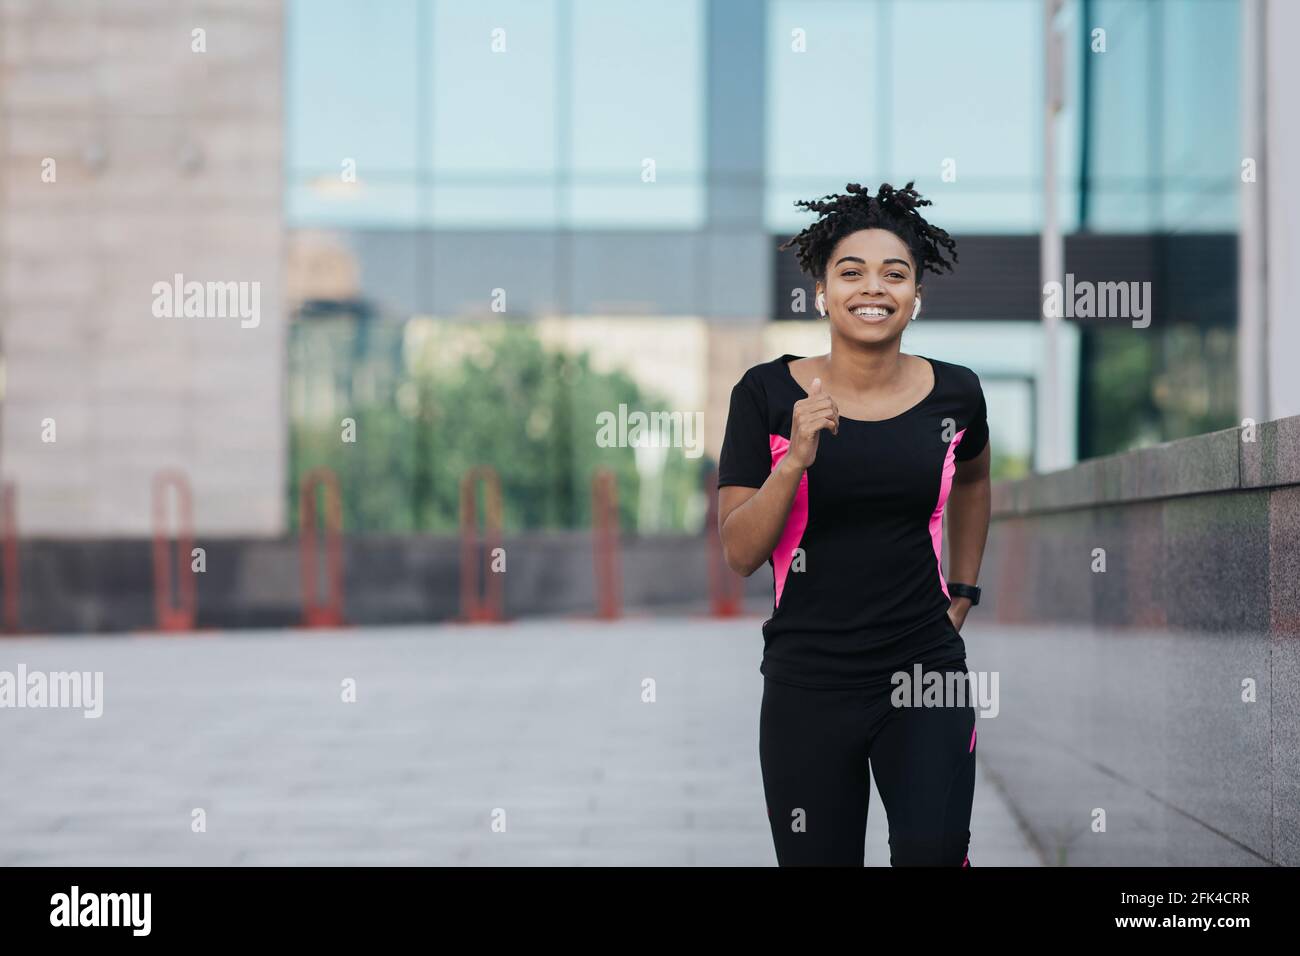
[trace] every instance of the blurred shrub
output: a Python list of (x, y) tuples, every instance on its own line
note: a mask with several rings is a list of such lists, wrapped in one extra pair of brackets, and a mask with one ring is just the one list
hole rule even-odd
[[(634, 448), (603, 448), (596, 443), (598, 413), (617, 412), (619, 404), (647, 411), (668, 409), (660, 398), (643, 390), (626, 373), (594, 371), (589, 353), (567, 354), (546, 349), (526, 323), (461, 324), (424, 319), (382, 324), (346, 315), (295, 322), (290, 347), (290, 527), (297, 528), (300, 478), (313, 467), (333, 468), (341, 484), (344, 529), (354, 532), (454, 532), (459, 526), (460, 478), (474, 465), (494, 467), (501, 480), (504, 528), (508, 531), (581, 528), (590, 526), (592, 476), (597, 468), (611, 468), (617, 476), (621, 527), (628, 531), (696, 531), (702, 516), (700, 482), (707, 458), (689, 459), (679, 451), (663, 456), (661, 472), (638, 472)], [(355, 421), (355, 442), (343, 441), (345, 417)]]

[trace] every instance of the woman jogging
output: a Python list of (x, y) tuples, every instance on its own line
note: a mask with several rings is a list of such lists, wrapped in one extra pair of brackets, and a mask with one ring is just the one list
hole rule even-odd
[[(773, 615), (765, 622), (759, 750), (766, 804), (779, 865), (863, 865), (870, 765), (887, 815), (892, 865), (968, 866), (976, 739), (974, 709), (956, 685), (967, 674), (961, 625), (980, 592), (975, 586), (989, 522), (988, 435), (984, 395), (977, 374), (964, 366), (900, 352), (901, 335), (921, 311), (923, 270), (950, 270), (956, 243), (919, 214), (926, 201), (909, 184), (900, 190), (883, 183), (875, 197), (856, 183), (846, 193), (798, 203), (820, 218), (779, 248), (797, 245), (800, 267), (816, 281), (818, 312), (829, 320), (830, 352), (813, 357), (783, 356), (749, 369), (732, 391), (719, 467), (719, 528), (728, 565), (744, 577), (770, 562), (774, 586)], [(933, 671), (941, 675), (942, 698), (917, 707), (920, 690), (897, 691)], [(940, 560), (944, 511), (949, 514), (949, 579)]]

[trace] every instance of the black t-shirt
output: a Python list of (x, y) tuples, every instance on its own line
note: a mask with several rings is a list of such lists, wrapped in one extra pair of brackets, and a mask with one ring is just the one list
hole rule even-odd
[[(822, 430), (815, 461), (802, 477), (781, 536), (768, 564), (773, 568), (773, 615), (763, 624), (764, 652), (760, 671), (766, 678), (807, 687), (868, 687), (887, 684), (891, 674), (920, 662), (925, 667), (965, 664), (965, 644), (947, 616), (950, 600), (940, 564), (943, 509), (951, 490), (956, 461), (974, 458), (988, 441), (986, 405), (978, 375), (964, 366), (927, 358), (934, 370), (935, 387), (922, 401), (896, 416), (876, 422), (841, 417), (838, 435)], [(761, 487), (788, 449), (794, 403), (808, 395), (790, 373), (789, 362), (800, 357), (787, 354), (749, 369), (733, 389), (719, 465), (718, 485)]]

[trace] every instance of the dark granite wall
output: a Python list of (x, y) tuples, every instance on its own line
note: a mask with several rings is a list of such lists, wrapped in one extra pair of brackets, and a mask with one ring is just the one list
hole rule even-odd
[[(969, 668), (999, 674), (1000, 713), (980, 723), (981, 768), (1003, 786), (1046, 859), (1068, 865), (1300, 865), (1300, 417), (1261, 424), (1254, 443), (1231, 429), (1082, 463), (1070, 469), (1001, 484), (994, 488), (992, 527), (981, 574), (985, 598), (963, 627)], [(1106, 810), (1107, 830), (1096, 832), (1091, 822), (1096, 809)], [(1104, 549), (1105, 572), (1094, 570), (1094, 549)]]

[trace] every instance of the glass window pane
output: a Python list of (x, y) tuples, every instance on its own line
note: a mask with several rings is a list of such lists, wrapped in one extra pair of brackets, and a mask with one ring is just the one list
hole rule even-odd
[(1149, 231), (1157, 226), (1159, 185), (1153, 161), (1156, 134), (1152, 114), (1152, 5), (1144, 0), (1095, 0), (1092, 26), (1083, 25), (1089, 31), (1098, 28), (1105, 29), (1106, 52), (1092, 54), (1093, 95), (1090, 160), (1091, 180), (1089, 224), (1095, 231)]
[[(704, 217), (703, 173), (705, 162), (704, 132), (703, 7), (701, 0), (657, 0), (652, 5), (629, 0), (579, 0), (572, 4), (572, 186), (567, 214), (573, 226), (662, 226), (691, 227), (701, 225)], [(647, 160), (653, 161), (653, 182), (642, 180)]]
[(817, 198), (854, 181), (870, 183), (881, 175), (886, 159), (889, 90), (883, 82), (878, 56), (884, 45), (880, 40), (880, 6), (871, 0), (774, 0), (768, 4), (768, 60), (766, 146), (767, 165), (766, 222), (773, 232), (793, 232), (806, 225), (811, 214), (794, 206), (794, 201)]
[[(292, 0), (287, 9), (286, 44), (285, 160), (287, 169), (286, 214), (294, 224), (406, 222), (413, 216), (417, 161), (415, 124), (411, 121), (416, 112), (416, 0), (394, 0), (380, 4), (360, 4), (347, 0)], [(355, 184), (345, 179), (344, 160), (355, 160)]]
[(432, 221), (434, 225), (467, 228), (509, 225), (554, 226), (557, 213), (556, 172), (562, 159), (557, 150), (557, 12), (554, 0), (494, 0), (482, 3), (432, 3), (430, 34), (426, 38), (431, 54), (423, 80), (432, 111), (430, 152), (422, 158), (436, 185), (432, 196)]
[(1236, 229), (1240, 160), (1239, 115), (1240, 33), (1238, 4), (1232, 0), (1181, 0), (1163, 3), (1161, 21), (1163, 94), (1161, 158), (1164, 195), (1162, 227), (1174, 231), (1219, 231)]
[[(891, 4), (887, 44), (893, 52), (889, 91), (892, 112), (885, 177), (896, 184), (915, 178), (917, 189), (935, 202), (934, 214), (948, 231), (1021, 232), (1038, 229), (1042, 151), (1042, 15), (1040, 5), (1019, 0), (925, 0), (921, 3)], [(941, 174), (948, 159), (956, 178), (945, 182)]]

